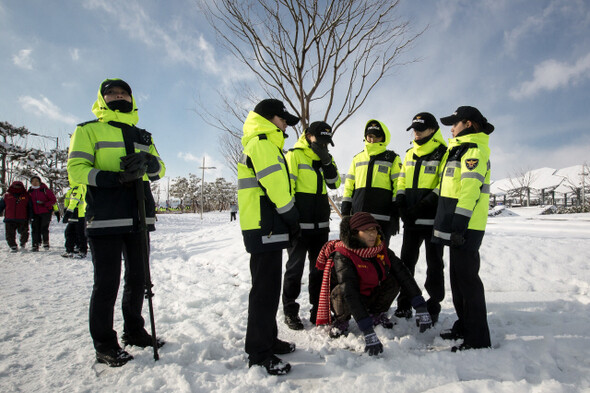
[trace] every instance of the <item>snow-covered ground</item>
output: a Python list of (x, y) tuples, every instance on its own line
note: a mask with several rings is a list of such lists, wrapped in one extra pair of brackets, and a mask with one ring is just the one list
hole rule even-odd
[[(307, 320), (304, 332), (286, 329), (279, 310), (279, 337), (296, 343), (298, 351), (282, 357), (294, 367), (287, 376), (269, 377), (259, 368), (248, 369), (243, 349), (250, 281), (248, 256), (243, 247), (238, 222), (229, 223), (229, 213), (208, 213), (200, 220), (198, 214), (160, 215), (152, 241), (152, 273), (155, 297), (154, 302), (157, 331), (168, 342), (160, 351), (160, 361), (154, 362), (150, 349), (127, 348), (136, 358), (122, 368), (110, 368), (95, 363), (87, 325), (88, 304), (92, 285), (92, 265), (90, 260), (73, 260), (61, 258), (64, 225), (52, 222), (50, 252), (9, 254), (2, 231), (0, 241), (0, 392), (370, 392), (475, 392), (479, 393), (590, 392), (590, 265), (588, 261), (590, 234), (590, 214), (540, 216), (537, 209), (514, 209), (516, 216), (491, 217), (481, 250), (482, 258), (481, 276), (485, 284), (493, 349), (451, 353), (447, 344), (437, 336), (440, 330), (450, 327), (455, 319), (449, 289), (439, 324), (422, 335), (412, 322), (401, 321), (391, 330), (375, 329), (385, 347), (384, 354), (376, 359), (363, 354), (364, 342), (359, 334), (331, 341), (322, 329), (311, 326)], [(423, 283), (426, 263), (421, 259), (416, 273), (419, 284)], [(120, 333), (123, 326), (118, 303), (115, 314), (115, 327)], [(402, 236), (395, 236), (391, 248), (399, 254)], [(308, 299), (304, 282), (301, 308), (307, 310)], [(336, 238), (339, 219), (333, 218), (331, 238)], [(353, 323), (353, 333), (359, 333)]]

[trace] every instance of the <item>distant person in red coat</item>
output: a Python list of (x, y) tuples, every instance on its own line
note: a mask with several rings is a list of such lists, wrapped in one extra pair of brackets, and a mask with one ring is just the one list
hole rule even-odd
[(53, 211), (53, 207), (56, 203), (56, 198), (54, 194), (41, 180), (39, 176), (34, 176), (30, 180), (31, 186), (28, 191), (32, 201), (33, 209), (33, 214), (31, 223), (32, 241), (32, 251), (35, 252), (39, 251), (40, 244), (42, 243), (45, 250), (49, 250), (49, 226)]
[(14, 181), (9, 187), (7, 192), (0, 200), (0, 215), (4, 210), (4, 219), (6, 235), (6, 240), (12, 252), (18, 252), (18, 247), (16, 241), (16, 233), (18, 232), (20, 236), (20, 246), (24, 249), (29, 237), (29, 219), (32, 215), (32, 206), (30, 197), (22, 182), (18, 181)]

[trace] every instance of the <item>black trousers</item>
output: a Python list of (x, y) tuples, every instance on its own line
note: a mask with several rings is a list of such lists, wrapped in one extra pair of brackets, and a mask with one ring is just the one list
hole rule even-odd
[[(417, 226), (415, 227), (404, 227), (403, 237), (403, 241), (400, 258), (404, 264), (412, 274), (414, 276), (421, 246), (423, 242), (425, 247), (427, 268), (426, 273), (426, 280), (424, 286), (429, 296), (427, 303), (428, 312), (432, 315), (439, 315), (441, 308), (440, 304), (445, 297), (444, 274), (443, 246), (432, 242), (433, 226)], [(411, 301), (402, 290), (397, 300), (398, 309), (407, 310), (411, 310)]]
[[(361, 295), (361, 301), (369, 314), (378, 314), (389, 310), (400, 289), (399, 283), (395, 279), (392, 274), (377, 287), (373, 291), (370, 296), (365, 296)], [(353, 312), (346, 301), (345, 292), (345, 284), (341, 283), (335, 286), (331, 292), (331, 304), (335, 317), (335, 321), (340, 321), (349, 320)]]
[(51, 221), (52, 215), (51, 211), (46, 213), (34, 214), (31, 222), (32, 246), (38, 246), (42, 244), (49, 244), (49, 226)]
[(140, 234), (136, 233), (101, 236), (93, 236), (89, 238), (94, 268), (94, 284), (90, 302), (89, 317), (90, 333), (96, 350), (102, 352), (115, 348), (119, 348), (117, 334), (113, 327), (114, 308), (120, 283), (121, 269), (121, 255), (123, 254), (125, 261), (124, 288), (122, 302), (122, 310), (124, 322), (124, 331), (133, 335), (144, 330), (144, 320), (141, 314), (144, 296), (144, 265), (140, 255)]
[(237, 219), (236, 216), (237, 212), (230, 212), (230, 222)]
[(16, 238), (16, 233), (18, 232), (20, 236), (19, 241), (22, 248), (27, 242), (29, 237), (29, 225), (27, 219), (22, 221), (9, 221), (5, 222), (5, 232), (6, 240), (10, 248), (11, 247), (17, 247)]
[(282, 301), (285, 314), (299, 314), (300, 305), (296, 301), (301, 291), (301, 283), (307, 255), (309, 262), (309, 282), (308, 287), (310, 303), (312, 307), (312, 314), (317, 314), (317, 309), (323, 274), (323, 271), (319, 271), (315, 266), (317, 258), (322, 247), (328, 240), (329, 232), (313, 235), (302, 235), (293, 242), (293, 247), (287, 250), (289, 258), (286, 264), (286, 269), (283, 280), (283, 288)]
[(67, 252), (73, 252), (76, 245), (81, 253), (87, 253), (88, 247), (88, 243), (87, 238), (85, 232), (85, 217), (78, 217), (76, 222), (69, 221), (64, 232), (65, 242), (65, 248)]
[(251, 254), (250, 267), (252, 279), (252, 287), (249, 295), (248, 314), (248, 320), (245, 343), (245, 348), (251, 364), (256, 364), (260, 363), (273, 354), (272, 349), (277, 339), (278, 330), (276, 318), (281, 292), (282, 258), (282, 250)]
[(487, 321), (487, 313), (484, 290), (483, 284), (479, 276), (480, 260), (479, 250), (475, 250), (450, 247), (450, 279), (453, 302), (458, 318), (453, 328), (455, 331), (462, 332), (464, 336), (464, 344), (477, 348), (490, 347), (491, 343), (489, 329)]

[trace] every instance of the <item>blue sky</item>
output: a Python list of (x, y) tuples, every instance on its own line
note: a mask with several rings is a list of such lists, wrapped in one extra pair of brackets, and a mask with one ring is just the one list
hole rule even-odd
[[(411, 135), (405, 131), (415, 113), (428, 110), (438, 118), (451, 114), (459, 105), (476, 105), (496, 128), (490, 139), (492, 154), (492, 179), (499, 179), (521, 170), (549, 167), (557, 169), (590, 161), (590, 2), (582, 0), (482, 0), (402, 1), (399, 9), (401, 18), (410, 20), (415, 31), (429, 27), (406, 56), (420, 61), (395, 69), (370, 96), (365, 106), (336, 132), (333, 153), (341, 172), (346, 172), (353, 155), (362, 149), (363, 126), (369, 118), (376, 118), (385, 122), (392, 134), (391, 148), (402, 155), (409, 146)], [(62, 147), (77, 123), (93, 119), (90, 109), (95, 100), (99, 83), (107, 77), (121, 77), (131, 85), (140, 110), (139, 126), (151, 132), (171, 177), (200, 174), (203, 155), (207, 166), (218, 167), (206, 172), (206, 182), (220, 176), (233, 179), (219, 150), (219, 132), (203, 121), (194, 110), (200, 100), (216, 110), (217, 100), (216, 89), (238, 80), (247, 80), (251, 77), (217, 42), (214, 34), (197, 7), (198, 0), (145, 1), (68, 0), (54, 1), (30, 0), (0, 0), (0, 120), (26, 127), (32, 132), (59, 137)], [(442, 126), (443, 135), (450, 138), (450, 128)], [(287, 140), (286, 148), (294, 145), (293, 137)]]

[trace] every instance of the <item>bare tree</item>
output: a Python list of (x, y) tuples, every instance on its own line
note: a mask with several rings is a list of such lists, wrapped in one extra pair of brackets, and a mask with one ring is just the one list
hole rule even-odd
[(530, 206), (531, 202), (531, 186), (538, 176), (532, 170), (528, 169), (522, 169), (515, 170), (513, 174), (509, 179), (510, 183), (511, 189), (501, 191), (506, 191), (508, 195), (512, 198), (517, 197), (519, 200), (520, 205), (523, 205), (524, 200), (526, 197), (527, 204), (525, 205)]
[[(397, 10), (400, 1), (384, 0), (329, 0), (325, 1), (311, 0), (219, 0), (214, 2), (201, 0), (204, 13), (224, 46), (255, 75), (259, 87), (267, 97), (281, 98), (288, 108), (301, 118), (300, 128), (304, 130), (308, 125), (313, 104), (314, 120), (329, 121), (335, 131), (363, 105), (371, 92), (393, 67), (413, 61), (401, 62), (400, 55), (424, 32), (412, 33), (408, 22), (400, 20)], [(229, 135), (242, 135), (234, 127)], [(243, 91), (236, 90), (243, 99)]]

